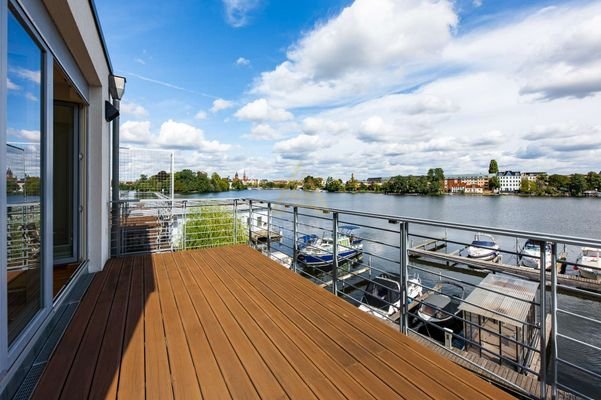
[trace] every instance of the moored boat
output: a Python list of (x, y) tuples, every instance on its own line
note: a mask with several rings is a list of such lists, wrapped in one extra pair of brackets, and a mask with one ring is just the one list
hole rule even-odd
[(474, 239), (471, 244), (467, 249), (467, 254), (469, 258), (480, 259), (480, 260), (489, 261), (494, 260), (499, 254), (499, 246), (491, 235), (478, 233), (474, 237)]
[(417, 312), (417, 319), (425, 323), (425, 327), (429, 329), (433, 324), (441, 328), (453, 328), (458, 324), (455, 317), (460, 313), (459, 307), (464, 297), (465, 292), (462, 286), (454, 282), (442, 282), (439, 290), (432, 294), (422, 301)]
[[(305, 266), (322, 269), (323, 271), (331, 270), (334, 259), (334, 238), (330, 235), (320, 238), (315, 235), (306, 235), (301, 238), (298, 245), (299, 251), (297, 256), (299, 263)], [(355, 259), (361, 256), (363, 251), (362, 239), (356, 236), (353, 232), (359, 227), (349, 226), (340, 226), (337, 238), (337, 259), (339, 263)]]
[[(519, 254), (518, 259), (521, 265), (529, 268), (540, 269), (541, 259), (541, 247), (539, 242), (531, 240), (527, 240)], [(548, 270), (551, 268), (552, 260), (552, 253), (551, 244), (547, 243), (545, 250), (545, 269)]]
[[(383, 273), (373, 279), (367, 286), (364, 292), (359, 309), (379, 318), (384, 319), (390, 318), (401, 309), (401, 287), (398, 274)], [(408, 304), (410, 304), (414, 299), (422, 294), (422, 287), (420, 278), (417, 274), (414, 278), (408, 279), (407, 292)]]
[(589, 247), (582, 247), (580, 256), (577, 261), (578, 266), (578, 270), (581, 277), (589, 279), (594, 279), (598, 280), (601, 279), (601, 249), (597, 248)]

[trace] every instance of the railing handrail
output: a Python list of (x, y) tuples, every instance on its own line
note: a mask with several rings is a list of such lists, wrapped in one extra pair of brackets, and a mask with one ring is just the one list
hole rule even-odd
[(558, 242), (569, 245), (580, 246), (601, 247), (601, 239), (585, 238), (581, 237), (552, 234), (503, 228), (495, 228), (487, 226), (433, 220), (413, 217), (409, 217), (391, 214), (385, 214), (351, 210), (293, 203), (252, 198), (240, 198), (240, 200), (275, 204), (290, 207), (296, 207), (331, 213), (338, 213), (362, 217), (381, 219), (387, 219), (396, 223), (401, 222), (406, 222), (438, 227), (487, 233), (501, 235), (514, 236), (542, 241)]

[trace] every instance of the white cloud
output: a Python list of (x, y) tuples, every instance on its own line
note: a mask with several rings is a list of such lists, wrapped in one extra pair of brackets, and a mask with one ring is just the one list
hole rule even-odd
[(15, 129), (9, 128), (7, 131), (8, 135), (18, 139), (23, 140), (27, 142), (37, 143), (40, 139), (40, 130)]
[(288, 159), (298, 159), (305, 158), (315, 151), (329, 147), (330, 143), (315, 135), (308, 135), (302, 134), (295, 137), (285, 140), (276, 143), (273, 148), (276, 153), (280, 153), (283, 158)]
[(236, 117), (243, 120), (256, 121), (285, 121), (293, 119), (293, 115), (289, 112), (282, 108), (273, 107), (266, 99), (258, 99), (244, 106), (235, 113)]
[(191, 125), (170, 120), (168, 120), (161, 125), (158, 138), (155, 143), (162, 147), (174, 149), (195, 150), (203, 152), (224, 152), (229, 150), (231, 146), (228, 144), (224, 144), (214, 140), (212, 141), (206, 139), (202, 130)]
[(147, 63), (141, 58), (135, 58), (134, 61), (140, 64), (144, 65)]
[(335, 121), (321, 118), (311, 117), (305, 117), (302, 122), (302, 130), (304, 134), (311, 135), (315, 135), (319, 134), (326, 135), (337, 135), (344, 131), (350, 129), (347, 123), (343, 121)]
[(20, 86), (11, 81), (7, 76), (7, 88), (8, 90), (12, 90), (16, 91), (20, 90)]
[(281, 136), (279, 132), (271, 126), (267, 124), (258, 124), (253, 126), (250, 133), (247, 137), (254, 140), (275, 140), (280, 138)]
[(38, 70), (31, 70), (19, 67), (15, 67), (17, 68), (11, 68), (8, 72), (13, 73), (17, 76), (23, 79), (25, 79), (35, 83), (40, 84), (41, 82), (41, 72)]
[(226, 20), (228, 23), (230, 25), (237, 28), (247, 25), (248, 21), (248, 14), (258, 7), (260, 4), (260, 0), (222, 0), (225, 8)]
[(212, 113), (216, 113), (220, 111), (228, 109), (234, 106), (234, 102), (226, 100), (221, 98), (218, 99), (214, 100), (212, 106), (210, 110)]
[(311, 106), (339, 101), (346, 101), (357, 96), (376, 92), (384, 87), (403, 84), (405, 78), (416, 71), (421, 64), (435, 60), (451, 38), (451, 29), (458, 23), (451, 1), (394, 0), (356, 0), (338, 15), (317, 26), (306, 34), (287, 51), (287, 59), (272, 71), (264, 72), (255, 83), (253, 92), (267, 98), (277, 105), (284, 107)]
[(148, 113), (146, 109), (142, 106), (133, 102), (129, 102), (125, 101), (124, 102), (120, 104), (120, 109), (123, 114), (132, 116), (137, 117), (144, 117), (148, 116)]
[(150, 121), (127, 121), (122, 123), (120, 127), (120, 140), (125, 143), (142, 144), (147, 144), (151, 143), (152, 139), (150, 128)]
[(239, 66), (246, 66), (250, 65), (250, 60), (243, 57), (240, 57), (236, 60), (235, 64)]
[(208, 116), (206, 112), (202, 110), (200, 110), (195, 114), (194, 118), (198, 120), (203, 120), (207, 119)]
[(28, 100), (33, 102), (37, 102), (39, 100), (37, 96), (30, 92), (26, 92), (25, 94), (25, 98)]

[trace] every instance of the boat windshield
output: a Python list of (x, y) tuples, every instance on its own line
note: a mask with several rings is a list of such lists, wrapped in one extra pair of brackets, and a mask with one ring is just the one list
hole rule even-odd
[(534, 250), (539, 250), (540, 248), (540, 247), (537, 243), (528, 241), (530, 242), (527, 242), (524, 247), (525, 249)]
[(496, 244), (494, 242), (488, 241), (476, 240), (478, 241), (474, 241), (471, 243), (475, 246), (486, 247), (494, 247)]
[(363, 302), (373, 307), (382, 309), (386, 309), (392, 304), (399, 300), (400, 296), (399, 284), (388, 279), (376, 278), (372, 283), (371, 281), (366, 289)]
[(596, 250), (590, 249), (587, 249), (583, 250), (583, 255), (584, 257), (597, 258), (601, 257), (601, 250), (597, 249)]

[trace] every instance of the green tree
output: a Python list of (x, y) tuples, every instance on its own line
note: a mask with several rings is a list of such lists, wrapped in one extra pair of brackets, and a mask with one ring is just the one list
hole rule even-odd
[(38, 177), (26, 176), (24, 186), (24, 191), (27, 196), (39, 196), (41, 192), (40, 191), (41, 186), (40, 183), (40, 177)]
[(500, 188), (500, 182), (498, 176), (495, 175), (489, 179), (489, 189), (493, 191), (499, 190)]
[(232, 181), (232, 189), (237, 191), (241, 190), (245, 190), (246, 188), (244, 184), (240, 179), (236, 178)]
[(492, 159), (489, 164), (489, 171), (488, 169), (489, 174), (496, 174), (499, 172), (498, 165), (496, 160)]
[(341, 180), (339, 179), (335, 179), (332, 177), (328, 177), (326, 180), (325, 186), (325, 190), (329, 192), (337, 192), (342, 190), (343, 184)]
[(19, 186), (17, 180), (17, 178), (15, 177), (10, 169), (8, 169), (6, 173), (6, 190), (7, 194), (11, 194), (16, 193), (19, 191)]
[[(427, 173), (428, 189), (427, 188), (428, 193), (433, 194), (440, 194), (443, 192), (444, 184), (444, 172), (442, 168), (437, 168), (433, 169), (429, 169)], [(423, 190), (423, 188), (420, 189)]]
[(587, 191), (587, 184), (585, 176), (580, 174), (575, 174), (570, 177), (569, 191), (572, 196), (581, 196), (586, 189)]
[(570, 177), (563, 175), (554, 174), (549, 176), (548, 181), (548, 185), (556, 192), (566, 192), (570, 190)]
[(358, 186), (358, 181), (354, 179), (354, 174), (351, 174), (351, 179), (346, 182), (345, 186), (345, 190), (351, 192), (352, 192), (356, 191), (359, 185)]

